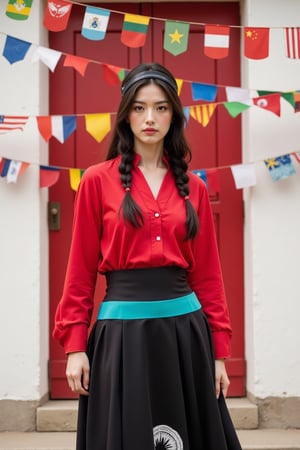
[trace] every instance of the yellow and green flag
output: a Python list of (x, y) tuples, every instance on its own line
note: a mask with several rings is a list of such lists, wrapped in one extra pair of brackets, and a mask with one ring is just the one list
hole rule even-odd
[(150, 21), (149, 17), (139, 15), (131, 14), (125, 14), (121, 36), (121, 41), (124, 45), (135, 48), (143, 46), (145, 44), (148, 27)]
[(6, 14), (9, 18), (17, 20), (24, 20), (28, 19), (33, 1), (34, 0), (9, 0), (7, 6), (6, 10)]
[(190, 25), (188, 23), (172, 21), (166, 21), (165, 27), (164, 40), (164, 49), (166, 50), (175, 56), (179, 55), (187, 50), (188, 43), (189, 29)]

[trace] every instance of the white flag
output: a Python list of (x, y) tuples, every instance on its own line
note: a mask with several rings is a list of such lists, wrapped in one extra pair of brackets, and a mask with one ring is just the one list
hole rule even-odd
[(252, 101), (250, 97), (250, 91), (247, 89), (235, 87), (225, 87), (227, 99), (228, 102), (238, 102), (249, 105), (252, 105)]
[(43, 47), (39, 46), (40, 47), (37, 47), (32, 57), (32, 62), (42, 61), (53, 73), (55, 69), (58, 62), (61, 57), (62, 53), (58, 51)]
[(237, 190), (238, 189), (244, 188), (256, 185), (256, 176), (253, 162), (249, 164), (245, 164), (235, 165), (231, 166), (231, 169), (235, 184)]
[(6, 177), (7, 184), (8, 183), (16, 183), (20, 170), (22, 166), (22, 162), (20, 161), (11, 160)]

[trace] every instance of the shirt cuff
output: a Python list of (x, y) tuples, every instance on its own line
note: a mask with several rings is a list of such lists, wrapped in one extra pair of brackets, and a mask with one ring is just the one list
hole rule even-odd
[(231, 356), (231, 336), (228, 332), (224, 331), (215, 331), (213, 332), (212, 333), (213, 343), (214, 345), (215, 359), (219, 359), (228, 358)]
[(88, 327), (83, 324), (78, 324), (76, 325), (70, 326), (65, 329), (64, 338), (64, 349), (66, 354), (74, 352), (86, 351), (88, 334)]

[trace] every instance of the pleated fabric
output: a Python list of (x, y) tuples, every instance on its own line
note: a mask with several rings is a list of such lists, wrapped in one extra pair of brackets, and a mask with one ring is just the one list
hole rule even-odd
[[(222, 394), (217, 401), (215, 394), (214, 372), (215, 368), (211, 335), (208, 323), (203, 310), (174, 317), (148, 319), (120, 320), (97, 320), (90, 335), (87, 351), (91, 366), (89, 396), (81, 396), (79, 402), (77, 441), (77, 450), (242, 450), (239, 443)], [(118, 291), (129, 294), (128, 286), (135, 286), (130, 299), (143, 298), (149, 300), (150, 296), (154, 301), (172, 298), (190, 292), (182, 269), (168, 268), (167, 270), (155, 269), (124, 271), (109, 278), (108, 293), (104, 301), (125, 300), (115, 296)], [(124, 276), (128, 276), (129, 282), (118, 283)], [(149, 280), (147, 292), (142, 296)], [(112, 282), (114, 287), (110, 288)]]

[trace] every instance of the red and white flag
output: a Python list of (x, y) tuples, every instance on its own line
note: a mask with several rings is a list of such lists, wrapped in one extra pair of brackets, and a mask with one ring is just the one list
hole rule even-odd
[(285, 28), (284, 32), (285, 34), (285, 44), (286, 56), (291, 59), (299, 59), (300, 57), (300, 28), (292, 27), (288, 28)]
[(72, 4), (68, 1), (62, 0), (57, 1), (55, 0), (48, 0), (47, 3), (43, 21), (43, 24), (48, 30), (56, 32), (62, 31), (66, 29), (68, 23), (72, 8)]
[(22, 131), (28, 120), (28, 116), (10, 116), (0, 115), (0, 134), (8, 132), (14, 130), (20, 130)]
[(204, 47), (204, 51), (205, 55), (211, 58), (215, 59), (219, 59), (227, 57), (229, 52), (230, 28), (227, 26), (207, 25), (205, 26)]

